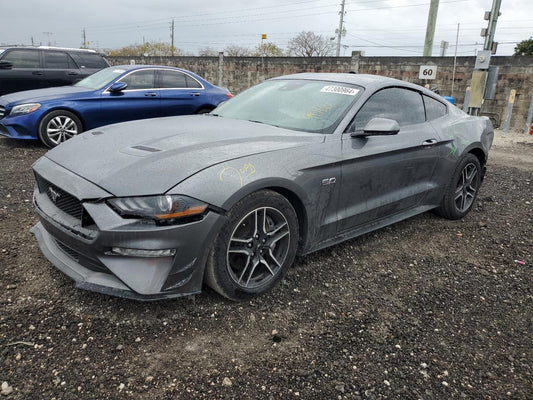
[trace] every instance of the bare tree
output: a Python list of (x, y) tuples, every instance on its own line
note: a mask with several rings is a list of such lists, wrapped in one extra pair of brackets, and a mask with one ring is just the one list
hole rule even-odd
[(109, 53), (110, 56), (143, 56), (141, 55), (150, 56), (170, 56), (173, 52), (175, 56), (179, 56), (183, 54), (181, 50), (175, 47), (172, 49), (171, 45), (167, 43), (159, 42), (147, 42), (143, 44), (135, 44), (127, 46), (122, 48), (111, 50)]
[(273, 43), (269, 42), (268, 42), (260, 44), (256, 47), (253, 55), (256, 56), (274, 57), (279, 56), (283, 56), (283, 50)]
[(228, 45), (224, 50), (224, 55), (229, 56), (234, 56), (239, 57), (250, 56), (252, 53), (251, 49), (250, 49), (246, 47), (235, 45)]
[(206, 47), (199, 50), (199, 56), (218, 56), (218, 52), (219, 53), (216, 49), (210, 47)]
[(334, 45), (328, 38), (321, 35), (318, 35), (311, 31), (303, 31), (290, 40), (288, 44), (288, 53), (291, 55), (306, 57), (319, 57), (333, 55)]

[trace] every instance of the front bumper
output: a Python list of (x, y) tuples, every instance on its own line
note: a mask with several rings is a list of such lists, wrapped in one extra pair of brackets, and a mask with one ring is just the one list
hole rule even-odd
[[(76, 287), (116, 296), (144, 300), (154, 300), (193, 294), (201, 291), (205, 263), (216, 233), (224, 221), (224, 217), (214, 212), (207, 213), (202, 220), (181, 225), (158, 226), (135, 219), (125, 219), (116, 214), (102, 199), (102, 189), (60, 167), (49, 160), (41, 159), (34, 167), (40, 179), (51, 181), (52, 174), (54, 187), (65, 190), (75, 184), (76, 194), (82, 198), (97, 198), (80, 202), (87, 217), (77, 219), (58, 208), (51, 199), (36, 186), (34, 194), (34, 204), (41, 220), (31, 230), (36, 236), (40, 249), (48, 260), (76, 282)], [(165, 249), (176, 249), (175, 256), (154, 258), (117, 255), (110, 253), (112, 247), (152, 250)]]
[(10, 116), (6, 116), (0, 120), (0, 136), (3, 136), (15, 139), (35, 140), (38, 139), (38, 125), (41, 113), (36, 112), (29, 114), (12, 117)]

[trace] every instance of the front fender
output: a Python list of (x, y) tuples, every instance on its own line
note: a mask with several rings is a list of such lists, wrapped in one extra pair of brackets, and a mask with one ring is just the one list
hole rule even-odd
[(177, 185), (167, 193), (172, 194), (182, 194), (193, 197), (225, 210), (229, 210), (235, 203), (249, 194), (265, 188), (282, 188), (295, 194), (305, 207), (309, 203), (308, 196), (304, 189), (294, 181), (283, 167), (275, 167), (270, 162), (268, 166), (262, 162), (245, 158), (230, 161), (210, 167), (196, 174)]

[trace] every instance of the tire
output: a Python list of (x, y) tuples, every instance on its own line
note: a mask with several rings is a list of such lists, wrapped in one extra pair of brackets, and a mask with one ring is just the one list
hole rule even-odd
[(297, 216), (294, 209), (288, 200), (276, 192), (269, 190), (262, 190), (251, 194), (239, 201), (229, 212), (227, 221), (220, 231), (210, 252), (206, 266), (205, 281), (211, 288), (226, 298), (236, 301), (244, 301), (267, 292), (277, 284), (285, 271), (293, 262), (297, 249), (299, 237)]
[(448, 219), (455, 220), (463, 218), (471, 209), (477, 196), (481, 183), (481, 167), (478, 158), (472, 154), (466, 154), (458, 164), (444, 195), (440, 205), (435, 211), (439, 215)]
[(212, 110), (213, 109), (209, 108), (203, 107), (205, 108), (199, 108), (201, 109), (197, 110), (195, 114), (205, 114), (211, 112)]
[(57, 110), (47, 113), (39, 124), (39, 139), (48, 147), (52, 148), (80, 133), (83, 132), (83, 127), (79, 118), (74, 114), (65, 110)]

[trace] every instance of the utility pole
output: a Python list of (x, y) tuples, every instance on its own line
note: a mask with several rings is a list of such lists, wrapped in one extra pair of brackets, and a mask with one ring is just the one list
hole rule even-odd
[(458, 22), (457, 26), (457, 30), (455, 46), (454, 57), (453, 71), (452, 76), (451, 97), (453, 97), (454, 93), (454, 87), (456, 68), (457, 56), (457, 52), (459, 36), (460, 25)]
[(54, 32), (41, 32), (48, 37), (48, 46), (51, 46), (51, 42), (50, 38), (53, 33)]
[(499, 10), (501, 5), (501, 0), (493, 0), (492, 8), (490, 12), (485, 12), (485, 16), (484, 19), (489, 21), (488, 23), (488, 27), (482, 30), (481, 37), (485, 36), (484, 46), (484, 50), (490, 50), (494, 54), (496, 53), (496, 49), (497, 45), (494, 44), (494, 37), (496, 28), (497, 20), (500, 14)]
[(432, 56), (432, 50), (435, 31), (436, 22), (439, 4), (439, 0), (431, 0), (429, 12), (428, 17), (424, 47), (423, 56)]
[(337, 38), (336, 57), (339, 57), (340, 53), (341, 43), (341, 38), (345, 33), (343, 26), (344, 21), (343, 20), (345, 12), (344, 13), (345, 4), (345, 0), (342, 0), (341, 7), (339, 24), (339, 28), (336, 30), (337, 36)]
[(85, 27), (82, 32), (82, 48), (84, 48), (85, 49), (87, 44), (86, 35)]
[(171, 28), (171, 56), (174, 56), (174, 19), (172, 19)]

